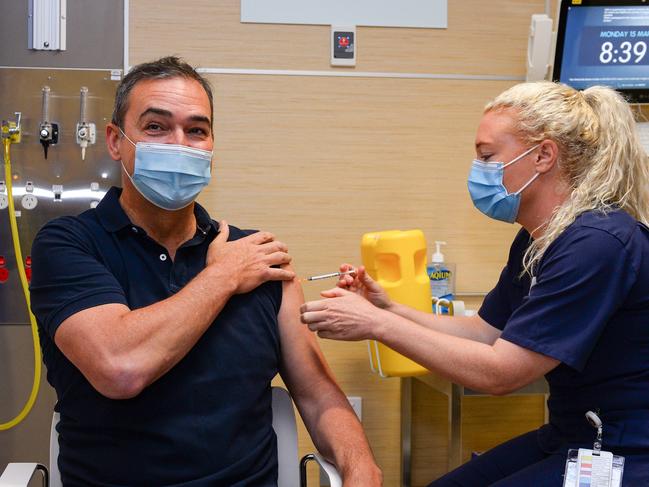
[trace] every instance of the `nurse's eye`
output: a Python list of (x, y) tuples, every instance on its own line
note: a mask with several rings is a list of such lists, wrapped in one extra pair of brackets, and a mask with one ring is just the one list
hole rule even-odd
[(484, 162), (488, 162), (489, 160), (492, 156), (492, 154), (484, 154), (479, 157), (480, 160)]

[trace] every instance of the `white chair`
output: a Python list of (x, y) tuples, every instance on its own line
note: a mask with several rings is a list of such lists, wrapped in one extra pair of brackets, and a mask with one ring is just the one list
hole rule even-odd
[[(334, 466), (326, 461), (317, 453), (307, 455), (298, 463), (297, 432), (295, 416), (292, 400), (287, 390), (280, 387), (272, 387), (273, 427), (277, 437), (278, 461), (278, 487), (306, 487), (306, 466), (308, 461), (315, 460), (329, 479), (331, 487), (342, 487), (342, 481)], [(43, 485), (51, 487), (62, 487), (57, 461), (59, 451), (58, 434), (55, 428), (59, 420), (59, 413), (53, 413), (50, 438), (50, 470), (38, 463), (10, 463), (0, 477), (0, 487), (27, 487), (36, 469), (43, 474)]]
[(278, 463), (278, 487), (306, 487), (306, 464), (312, 460), (317, 462), (323, 472), (327, 475), (331, 487), (342, 487), (342, 481), (335, 467), (317, 453), (309, 454), (302, 458), (298, 469), (297, 430), (293, 402), (287, 390), (280, 387), (272, 387), (273, 426), (277, 437)]

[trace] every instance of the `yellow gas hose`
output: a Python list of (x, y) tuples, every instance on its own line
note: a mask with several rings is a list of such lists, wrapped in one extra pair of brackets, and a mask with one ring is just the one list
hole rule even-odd
[(34, 348), (34, 377), (31, 392), (28, 399), (23, 408), (17, 416), (11, 420), (5, 423), (0, 423), (0, 431), (10, 429), (14, 427), (24, 420), (31, 410), (37, 397), (40, 385), (41, 371), (41, 351), (36, 321), (31, 311), (29, 289), (18, 235), (18, 231), (15, 213), (12, 189), (12, 175), (10, 153), (11, 140), (8, 138), (3, 138), (4, 159), (5, 171), (5, 181), (7, 189), (8, 203), (8, 211), (11, 228), (11, 232), (16, 260), (19, 274), (24, 293), (31, 325), (31, 329)]

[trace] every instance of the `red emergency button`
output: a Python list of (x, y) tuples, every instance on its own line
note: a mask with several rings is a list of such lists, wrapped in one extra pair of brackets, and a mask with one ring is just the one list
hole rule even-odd
[(27, 256), (25, 260), (25, 270), (26, 278), (28, 282), (31, 282), (32, 272), (31, 265), (32, 267), (32, 260), (31, 256)]
[(9, 272), (6, 268), (2, 267), (0, 267), (0, 283), (6, 283), (9, 277)]

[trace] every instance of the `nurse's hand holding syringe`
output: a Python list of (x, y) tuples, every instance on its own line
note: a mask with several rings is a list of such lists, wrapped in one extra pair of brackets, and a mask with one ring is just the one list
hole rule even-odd
[(368, 275), (363, 265), (355, 269), (351, 264), (344, 263), (340, 267), (340, 277), (337, 286), (360, 295), (376, 306), (383, 309), (389, 309), (393, 303), (383, 288)]
[(368, 339), (377, 339), (375, 333), (377, 329), (376, 322), (378, 314), (392, 315), (385, 311), (391, 311), (392, 303), (387, 294), (365, 271), (363, 267), (356, 269), (348, 264), (343, 264), (340, 268), (338, 286), (320, 293), (323, 299), (307, 302), (300, 306), (301, 321), (322, 338), (326, 338), (352, 341)]

